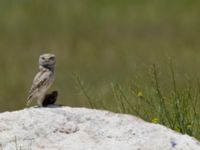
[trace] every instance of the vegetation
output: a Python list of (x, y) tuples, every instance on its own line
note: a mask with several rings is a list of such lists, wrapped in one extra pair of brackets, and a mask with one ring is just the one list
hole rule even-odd
[[(53, 88), (59, 91), (58, 103), (71, 106), (80, 106), (107, 109), (117, 112), (135, 114), (149, 121), (161, 123), (183, 133), (195, 136), (200, 139), (198, 127), (199, 123), (199, 94), (200, 86), (198, 80), (200, 73), (200, 50), (199, 52), (200, 45), (199, 38), (200, 22), (199, 18), (200, 10), (200, 1), (196, 0), (155, 0), (151, 1), (141, 0), (126, 0), (122, 1), (114, 0), (103, 0), (99, 1), (89, 0), (60, 0), (56, 1), (48, 0), (28, 0), (10, 0), (0, 2), (0, 66), (1, 70), (0, 77), (0, 112), (25, 108), (27, 94), (29, 89), (34, 75), (37, 71), (37, 63), (38, 57), (41, 53), (50, 52), (55, 53), (57, 57), (56, 74), (56, 80)], [(74, 87), (73, 73), (77, 73), (81, 78), (75, 77), (78, 86)], [(174, 69), (170, 64), (169, 58), (174, 60)], [(83, 85), (81, 80), (92, 86), (89, 88)], [(79, 94), (76, 88), (80, 88), (84, 95)]]
[[(88, 102), (92, 108), (97, 108), (111, 110), (116, 112), (123, 113), (133, 114), (138, 116), (150, 122), (162, 124), (171, 128), (179, 132), (193, 136), (200, 139), (200, 128), (199, 130), (200, 122), (200, 113), (198, 108), (200, 107), (199, 99), (200, 97), (200, 82), (192, 83), (192, 81), (188, 79), (186, 86), (179, 88), (176, 82), (174, 71), (171, 65), (171, 89), (168, 91), (164, 91), (164, 89), (160, 87), (160, 83), (157, 70), (155, 65), (153, 65), (152, 70), (151, 80), (150, 85), (146, 83), (137, 87), (134, 81), (128, 87), (124, 88), (119, 84), (111, 84), (111, 91), (113, 94), (113, 98), (110, 99), (113, 101), (100, 101), (94, 98), (94, 93), (92, 93), (93, 97), (90, 96), (91, 90), (86, 90), (85, 86), (81, 80), (79, 76), (75, 76), (76, 82), (79, 87), (82, 93), (88, 100)], [(103, 100), (106, 98), (102, 97), (99, 99)]]

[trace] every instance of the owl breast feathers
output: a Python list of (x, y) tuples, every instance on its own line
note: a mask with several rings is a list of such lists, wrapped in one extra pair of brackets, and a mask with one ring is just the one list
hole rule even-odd
[(27, 105), (29, 105), (33, 99), (37, 99), (38, 105), (42, 106), (42, 101), (45, 96), (45, 95), (47, 91), (50, 87), (52, 84), (54, 80), (54, 69), (55, 59), (55, 55), (49, 54), (43, 54), (45, 55), (41, 55), (39, 59), (39, 66), (40, 70), (36, 75), (34, 79), (30, 90), (29, 93), (27, 100)]

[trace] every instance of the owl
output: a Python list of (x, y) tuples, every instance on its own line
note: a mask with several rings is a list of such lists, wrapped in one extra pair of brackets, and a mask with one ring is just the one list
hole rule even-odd
[(56, 60), (54, 54), (46, 53), (48, 54), (43, 54), (39, 56), (39, 71), (34, 78), (33, 81), (31, 88), (28, 95), (27, 102), (27, 106), (29, 106), (33, 99), (37, 100), (37, 104), (40, 106), (42, 106), (43, 100), (48, 90), (51, 86), (53, 83), (55, 75), (54, 73)]

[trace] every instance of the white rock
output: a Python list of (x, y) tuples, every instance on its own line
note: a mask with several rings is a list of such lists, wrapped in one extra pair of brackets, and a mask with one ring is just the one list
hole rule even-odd
[(118, 114), (106, 111), (88, 109), (84, 108), (56, 107), (58, 108), (30, 108), (18, 111), (1, 113), (0, 116), (0, 149), (7, 150), (25, 149), (38, 150), (42, 149), (51, 150), (200, 150), (200, 143), (193, 138), (186, 135), (182, 135), (171, 130), (163, 126), (156, 124), (148, 123), (136, 117), (130, 115)]

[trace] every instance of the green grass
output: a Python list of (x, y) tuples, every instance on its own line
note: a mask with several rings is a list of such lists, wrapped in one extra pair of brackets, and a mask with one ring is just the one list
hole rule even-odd
[[(113, 0), (109, 1), (77, 0), (39, 1), (41, 0), (30, 1), (22, 0), (18, 1), (12, 0), (0, 2), (0, 66), (1, 70), (0, 77), (0, 112), (10, 110), (14, 110), (24, 108), (27, 95), (29, 89), (34, 75), (37, 71), (37, 65), (38, 57), (41, 53), (48, 52), (55, 53), (57, 57), (56, 74), (56, 81), (52, 89), (59, 89), (59, 103), (71, 106), (88, 106), (84, 97), (79, 95), (74, 87), (73, 74), (75, 71), (82, 77), (84, 81), (95, 86), (94, 93), (100, 90), (109, 97), (108, 90), (110, 86), (109, 82), (128, 84), (130, 79), (139, 74), (144, 75), (149, 66), (154, 63), (159, 65), (161, 71), (165, 73), (167, 59), (170, 57), (174, 59), (177, 66), (176, 70), (178, 74), (186, 74), (194, 78), (200, 75), (199, 67), (200, 65), (200, 54), (199, 31), (200, 27), (199, 14), (199, 1), (183, 0), (163, 0), (159, 1), (131, 0), (119, 1)], [(176, 79), (184, 84), (184, 76), (180, 76)], [(166, 84), (165, 76), (160, 84)]]
[(162, 124), (178, 132), (192, 136), (193, 136), (200, 140), (200, 131), (199, 127), (200, 123), (200, 113), (199, 109), (198, 109), (200, 105), (199, 101), (200, 95), (200, 82), (198, 81), (193, 84), (191, 80), (187, 79), (185, 87), (178, 87), (172, 65), (169, 67), (171, 76), (169, 79), (172, 81), (169, 81), (172, 88), (168, 91), (164, 91), (166, 90), (160, 86), (160, 82), (158, 72), (155, 64), (151, 69), (151, 74), (149, 75), (151, 80), (148, 85), (148, 82), (137, 85), (137, 81), (132, 81), (129, 86), (124, 88), (119, 84), (111, 84), (110, 91), (114, 96), (109, 101), (105, 101), (105, 96), (101, 97), (101, 102), (94, 97), (100, 93), (94, 93), (90, 94), (91, 89), (86, 89), (84, 85), (79, 76), (75, 76), (76, 82), (79, 87), (83, 95), (85, 95), (88, 100), (88, 102), (92, 108), (105, 109), (120, 113), (126, 113), (136, 115), (150, 122)]
[[(198, 124), (198, 116), (199, 112), (197, 108), (199, 99), (198, 93), (199, 87), (197, 80), (200, 75), (199, 67), (200, 65), (200, 44), (199, 40), (200, 22), (199, 18), (200, 10), (200, 1), (196, 0), (155, 0), (151, 1), (143, 0), (123, 0), (125, 1), (112, 0), (108, 1), (104, 0), (99, 1), (89, 0), (60, 0), (56, 1), (50, 0), (28, 0), (9, 0), (0, 2), (0, 66), (1, 70), (0, 77), (0, 112), (21, 109), (25, 107), (27, 94), (34, 76), (37, 71), (37, 65), (38, 57), (41, 53), (50, 52), (55, 53), (57, 57), (56, 72), (56, 78), (55, 83), (52, 88), (59, 91), (58, 103), (70, 106), (96, 107), (111, 110), (118, 112), (135, 114), (149, 121), (159, 122), (176, 130), (198, 137), (199, 131), (195, 131)], [(86, 93), (82, 95), (77, 92), (73, 75), (74, 72), (78, 74), (84, 82), (91, 86), (87, 89), (85, 85), (82, 86), (82, 91)], [(172, 68), (170, 72), (169, 70), (169, 57), (174, 61), (175, 75)], [(152, 69), (150, 64), (156, 64), (156, 68)], [(191, 133), (187, 127), (194, 128)], [(80, 83), (81, 79), (78, 84), (80, 89)], [(139, 110), (136, 108), (144, 108)]]

